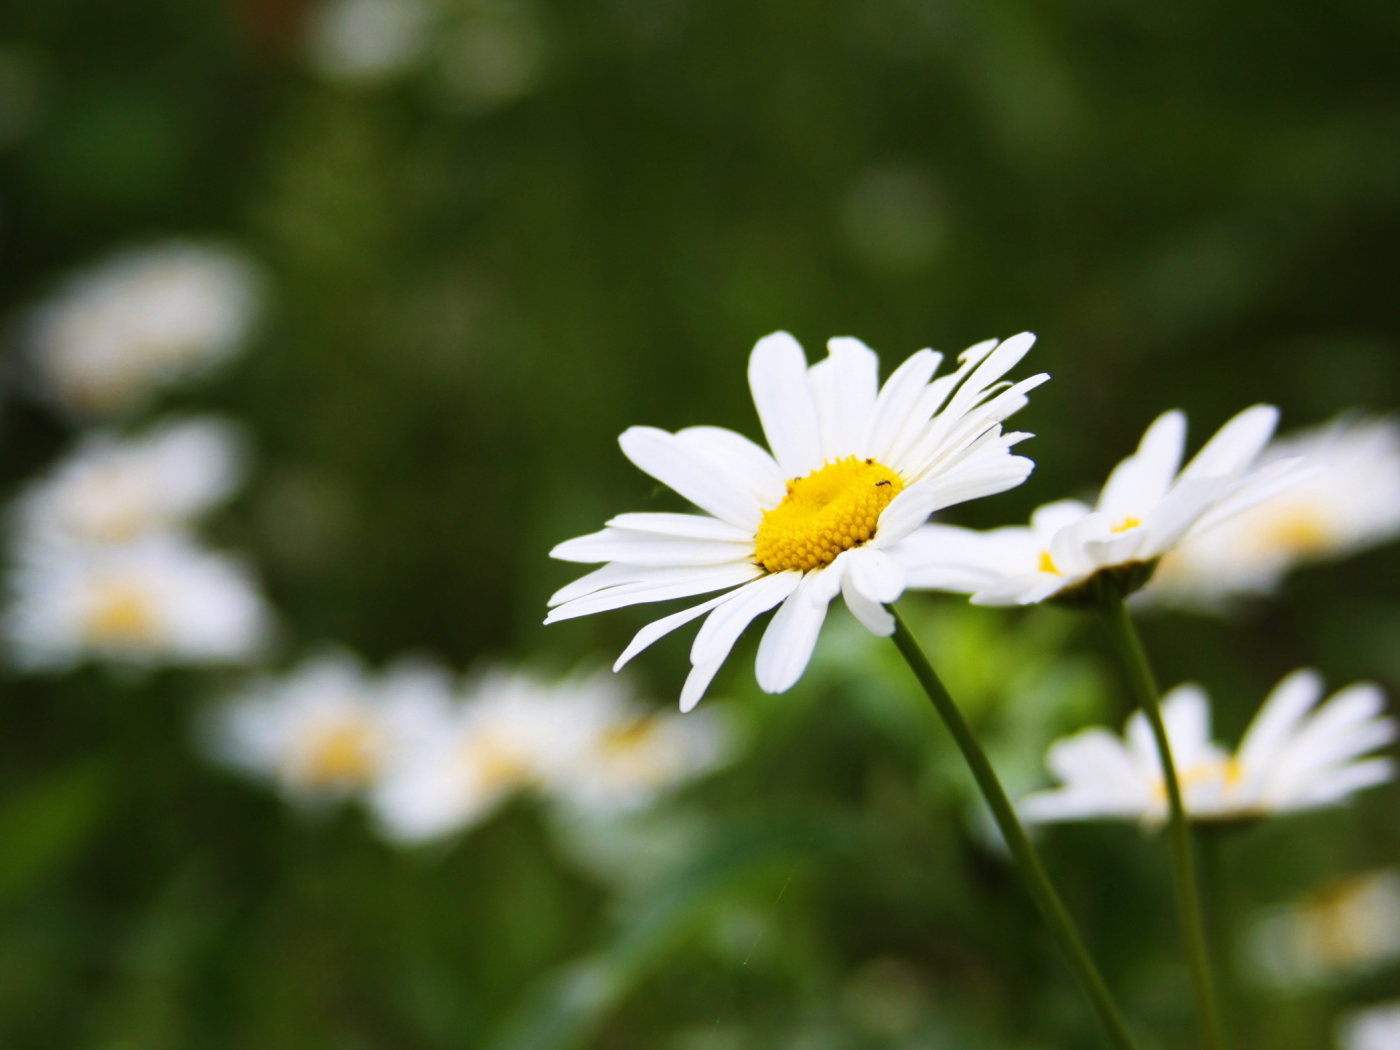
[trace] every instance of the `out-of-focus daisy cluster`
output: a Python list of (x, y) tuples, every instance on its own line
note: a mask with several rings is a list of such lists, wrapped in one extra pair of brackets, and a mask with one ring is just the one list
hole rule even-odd
[[(266, 638), (269, 615), (249, 570), (236, 558), (207, 549), (196, 533), (202, 519), (235, 492), (243, 472), (244, 442), (236, 426), (214, 417), (172, 417), (127, 433), (108, 422), (80, 433), (73, 450), (21, 493), (10, 512), (11, 566), (3, 629), (14, 661), (27, 669), (63, 670), (88, 658), (143, 665), (236, 662), (253, 658)], [(44, 394), (78, 418), (135, 412), (165, 386), (206, 374), (240, 349), (254, 316), (257, 282), (250, 264), (228, 250), (176, 242), (121, 254), (74, 276), (29, 316), (27, 349)]]
[(506, 800), (523, 791), (533, 791), (568, 819), (605, 820), (638, 813), (685, 783), (720, 766), (733, 755), (735, 735), (722, 708), (687, 715), (655, 711), (632, 698), (621, 680), (609, 674), (579, 675), (552, 682), (521, 672), (493, 671), (459, 682), (437, 664), (406, 659), (375, 675), (344, 651), (311, 657), (285, 676), (263, 678), (220, 704), (203, 723), (203, 744), (214, 759), (272, 784), (291, 803), (313, 809), (354, 797), (368, 806), (383, 837), (404, 845), (450, 836), (483, 821)]

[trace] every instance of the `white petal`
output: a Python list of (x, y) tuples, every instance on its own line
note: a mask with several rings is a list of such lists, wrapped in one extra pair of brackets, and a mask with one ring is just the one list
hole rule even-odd
[(1246, 470), (1268, 442), (1277, 424), (1279, 412), (1274, 406), (1256, 405), (1239, 413), (1225, 424), (1196, 455), (1181, 474), (1182, 478), (1233, 477)]
[(757, 656), (756, 673), (760, 687), (768, 693), (781, 693), (792, 687), (801, 676), (813, 652), (829, 603), (840, 584), (839, 573), (827, 570), (807, 573), (798, 587), (788, 598), (774, 616), (763, 636)]
[(1032, 513), (1030, 525), (1036, 542), (1043, 550), (1049, 550), (1055, 536), (1063, 529), (1075, 524), (1092, 513), (1091, 508), (1077, 500), (1066, 499), (1042, 505)]
[(755, 547), (751, 538), (739, 543), (678, 538), (609, 527), (597, 533), (575, 538), (558, 545), (549, 553), (552, 558), (580, 563), (617, 562), (641, 566), (682, 566), (711, 565), (752, 560)]
[(892, 615), (883, 605), (868, 598), (853, 586), (850, 578), (847, 574), (842, 581), (842, 594), (848, 608), (858, 621), (874, 634), (881, 637), (887, 637), (893, 634), (895, 629), (895, 621)]
[(695, 707), (740, 635), (754, 619), (788, 597), (801, 584), (802, 574), (795, 570), (764, 577), (737, 591), (711, 613), (696, 638), (691, 651), (692, 670), (682, 690), (679, 707), (686, 714)]
[(799, 343), (787, 332), (778, 332), (759, 340), (751, 354), (748, 371), (750, 387), (768, 444), (785, 477), (790, 479), (803, 477), (820, 466), (822, 461), (820, 429), (808, 379), (806, 360)]
[(1312, 669), (1300, 669), (1285, 677), (1270, 693), (1243, 738), (1238, 753), (1238, 760), (1246, 771), (1262, 769), (1275, 758), (1279, 750), (1289, 739), (1301, 721), (1323, 695), (1324, 685), (1321, 676)]
[(832, 460), (854, 455), (865, 458), (878, 388), (878, 360), (875, 354), (857, 338), (837, 337), (828, 341), (828, 358), (810, 368), (809, 380), (818, 417), (823, 459)]
[(942, 355), (925, 348), (911, 356), (889, 377), (878, 395), (867, 453), (881, 462), (889, 463), (891, 450), (895, 441), (904, 429), (923, 391), (941, 363)]
[(613, 665), (613, 672), (619, 671), (638, 654), (665, 635), (709, 611), (727, 600), (731, 595), (724, 594), (685, 610), (675, 613), (644, 626), (635, 636)]
[(624, 453), (634, 464), (702, 509), (740, 528), (755, 530), (761, 518), (762, 509), (752, 494), (735, 485), (722, 473), (716, 470), (710, 462), (674, 435), (652, 427), (631, 427), (620, 436), (619, 443)]
[(889, 604), (898, 599), (905, 589), (905, 573), (901, 564), (882, 550), (863, 546), (847, 552), (839, 559), (843, 564), (843, 587), (848, 583), (871, 601), (882, 604)]
[(1160, 415), (1145, 433), (1135, 453), (1118, 464), (1102, 491), (1097, 508), (1117, 524), (1127, 517), (1142, 519), (1166, 494), (1174, 481), (1181, 462), (1186, 433), (1185, 415), (1177, 409)]
[(1144, 521), (1143, 526), (1149, 538), (1139, 555), (1145, 560), (1165, 554), (1174, 547), (1198, 524), (1214, 503), (1228, 489), (1229, 479), (1221, 477), (1204, 477), (1179, 481)]
[(900, 561), (906, 571), (906, 586), (912, 589), (944, 590), (962, 593), (976, 592), (1008, 576), (1025, 575), (1036, 571), (1040, 549), (1030, 530), (1023, 527), (1009, 527), (983, 532), (932, 523), (918, 529), (899, 543), (887, 549), (887, 553)]
[(748, 493), (764, 508), (771, 508), (781, 501), (786, 492), (784, 476), (777, 463), (768, 452), (744, 436), (724, 428), (698, 425), (678, 431), (676, 437), (702, 457), (731, 485)]
[(1211, 715), (1209, 697), (1199, 685), (1185, 684), (1172, 690), (1162, 698), (1161, 707), (1174, 762), (1180, 770), (1196, 765), (1209, 758), (1213, 749), (1211, 738)]
[(635, 571), (655, 573), (652, 577), (614, 586), (562, 604), (553, 609), (545, 620), (546, 624), (637, 604), (688, 597), (746, 583), (762, 574), (762, 570), (754, 564), (672, 569), (639, 569)]
[(740, 528), (715, 518), (691, 514), (649, 512), (645, 513), (626, 513), (618, 515), (606, 522), (607, 525), (637, 532), (647, 532), (664, 536), (732, 542), (753, 542), (753, 531)]

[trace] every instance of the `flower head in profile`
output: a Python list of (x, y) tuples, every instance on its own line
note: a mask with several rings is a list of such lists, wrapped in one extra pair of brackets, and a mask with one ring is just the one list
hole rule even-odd
[(403, 661), (379, 675), (371, 675), (356, 658), (339, 651), (314, 656), (285, 677), (258, 680), (214, 709), (201, 727), (204, 749), (221, 763), (274, 783), (292, 802), (315, 804), (364, 793), (373, 787), (388, 766), (407, 757), (422, 740), (434, 738), (448, 722), (452, 701), (451, 677), (434, 665), (418, 661)]
[(224, 555), (206, 552), (176, 533), (159, 533), (123, 545), (86, 547), (21, 540), (10, 575), (10, 601), (2, 625), (16, 663), (28, 669), (63, 670), (89, 658), (138, 665), (239, 663), (256, 657), (266, 637), (270, 615), (248, 571), (238, 562)]
[(211, 368), (240, 349), (257, 308), (258, 282), (249, 262), (225, 248), (177, 241), (122, 253), (75, 275), (31, 315), (27, 336), (31, 357), (49, 393), (64, 406), (88, 414), (106, 414), (130, 409), (157, 388)]
[(640, 513), (618, 515), (602, 531), (557, 545), (551, 555), (567, 561), (608, 563), (555, 593), (547, 623), (642, 603), (725, 593), (644, 627), (616, 662), (617, 669), (664, 634), (706, 615), (691, 650), (691, 671), (681, 696), (682, 711), (693, 709), (744, 629), (759, 615), (778, 606), (760, 644), (756, 668), (759, 685), (768, 692), (783, 692), (797, 681), (808, 663), (829, 604), (839, 592), (856, 618), (877, 634), (892, 634), (894, 620), (883, 606), (899, 597), (906, 584), (899, 546), (933, 511), (1014, 487), (1027, 477), (1033, 464), (1009, 451), (1025, 434), (1003, 434), (1000, 423), (1026, 403), (1026, 392), (1049, 377), (1039, 375), (1012, 385), (1001, 382), (1035, 341), (1030, 334), (976, 345), (961, 355), (957, 372), (935, 379), (941, 356), (927, 349), (910, 357), (880, 387), (876, 355), (856, 339), (832, 339), (828, 358), (809, 368), (800, 345), (784, 332), (760, 339), (749, 360), (750, 387), (771, 453), (730, 430), (698, 426), (675, 433), (635, 426), (620, 437), (621, 448), (634, 464), (696, 505), (704, 514)]
[(136, 438), (122, 438), (106, 431), (92, 434), (48, 476), (33, 484), (19, 502), (19, 529), (36, 542), (91, 544), (119, 544), (153, 532), (186, 527), (232, 493), (241, 475), (242, 445), (237, 429), (223, 420), (207, 417), (167, 422)]
[(1263, 465), (1294, 457), (1319, 468), (1290, 487), (1199, 536), (1189, 538), (1164, 558), (1150, 584), (1137, 596), (1142, 603), (1214, 610), (1227, 607), (1232, 598), (1275, 592), (1285, 574), (1297, 565), (1343, 558), (1400, 536), (1400, 427), (1394, 420), (1343, 420), (1274, 441), (1259, 459)]
[(1283, 459), (1255, 469), (1254, 464), (1277, 424), (1277, 409), (1256, 405), (1228, 421), (1182, 470), (1186, 420), (1180, 411), (1166, 412), (1149, 427), (1135, 453), (1116, 466), (1093, 507), (1072, 499), (1041, 506), (1032, 516), (1031, 525), (980, 532), (939, 524), (919, 528), (905, 543), (909, 587), (971, 593), (974, 603), (993, 605), (1031, 604), (1049, 599), (1068, 601), (1095, 600), (1102, 585), (1126, 594), (1147, 582), (1158, 560), (1182, 542), (1205, 533), (1299, 480), (1301, 463), (1295, 459)]
[(1247, 957), (1254, 965), (1256, 976), (1264, 983), (1281, 988), (1297, 989), (1363, 973), (1400, 956), (1400, 874), (1391, 868), (1333, 880), (1300, 899), (1269, 910), (1253, 926), (1246, 941)]
[[(1199, 685), (1181, 685), (1164, 697), (1163, 712), (1188, 818), (1200, 821), (1230, 821), (1341, 804), (1357, 791), (1389, 780), (1395, 771), (1392, 761), (1373, 753), (1396, 738), (1396, 722), (1384, 715), (1385, 697), (1377, 685), (1361, 683), (1342, 690), (1318, 706), (1324, 694), (1323, 680), (1312, 670), (1300, 670), (1283, 679), (1269, 695), (1233, 756), (1212, 741), (1209, 699)], [(1053, 744), (1046, 764), (1063, 786), (1029, 795), (1019, 806), (1023, 817), (1032, 823), (1119, 817), (1160, 825), (1167, 817), (1167, 796), (1158, 753), (1146, 719), (1140, 712), (1131, 716), (1123, 739), (1102, 728), (1093, 728)]]
[(1349, 1015), (1339, 1027), (1338, 1042), (1341, 1050), (1393, 1050), (1400, 1045), (1400, 1001), (1368, 1008)]

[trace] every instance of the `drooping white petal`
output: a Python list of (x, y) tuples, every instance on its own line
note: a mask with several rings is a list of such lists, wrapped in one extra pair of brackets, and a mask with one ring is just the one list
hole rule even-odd
[(652, 622), (639, 630), (627, 647), (615, 662), (612, 668), (614, 672), (620, 671), (634, 657), (667, 634), (708, 612), (729, 598), (730, 594), (724, 594), (692, 607)]
[(862, 547), (846, 552), (843, 558), (845, 580), (864, 596), (876, 603), (888, 604), (898, 599), (905, 589), (905, 573), (900, 562), (884, 551), (870, 547)]
[(883, 605), (868, 598), (853, 586), (849, 574), (842, 577), (842, 596), (848, 608), (855, 618), (872, 633), (880, 637), (888, 637), (893, 634), (896, 626), (893, 616)]
[(710, 461), (675, 435), (653, 427), (631, 427), (620, 436), (619, 443), (624, 453), (637, 467), (666, 485), (702, 509), (740, 528), (757, 529), (763, 511), (754, 496), (715, 468)]
[(765, 632), (757, 654), (756, 675), (760, 687), (768, 693), (781, 693), (792, 687), (801, 676), (809, 661), (829, 605), (840, 585), (840, 575), (834, 563), (829, 569), (807, 573), (800, 584), (777, 611)]
[(748, 376), (754, 402), (769, 446), (785, 477), (790, 479), (803, 477), (822, 464), (822, 449), (820, 429), (808, 379), (805, 355), (796, 340), (787, 332), (777, 332), (758, 341), (750, 357)]
[(709, 615), (693, 643), (691, 654), (692, 671), (683, 688), (680, 703), (681, 710), (687, 713), (695, 707), (740, 635), (755, 618), (786, 599), (801, 584), (802, 574), (795, 570), (767, 576), (753, 582), (733, 593)]
[(651, 573), (633, 582), (618, 584), (559, 605), (548, 614), (545, 624), (637, 604), (682, 598), (739, 585), (762, 575), (762, 569), (750, 563), (714, 567), (636, 568), (636, 573)]

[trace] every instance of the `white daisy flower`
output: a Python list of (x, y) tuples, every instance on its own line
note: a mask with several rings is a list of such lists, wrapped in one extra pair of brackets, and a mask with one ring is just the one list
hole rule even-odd
[(1400, 956), (1400, 874), (1391, 869), (1342, 878), (1318, 889), (1298, 901), (1270, 910), (1254, 925), (1246, 942), (1247, 959), (1255, 965), (1255, 973), (1263, 982), (1281, 988), (1300, 988), (1337, 978), (1356, 976)]
[(410, 759), (416, 748), (446, 730), (452, 716), (452, 683), (449, 676), (435, 665), (412, 661), (401, 662), (378, 676), (370, 676), (357, 659), (341, 651), (313, 657), (282, 679), (263, 679), (218, 707), (204, 722), (201, 735), (206, 752), (222, 763), (275, 783), (286, 797), (301, 804), (323, 803), (370, 790), (388, 765)]
[(1164, 558), (1151, 582), (1138, 596), (1143, 603), (1218, 610), (1236, 596), (1274, 593), (1285, 574), (1297, 565), (1346, 557), (1400, 536), (1400, 427), (1392, 420), (1342, 420), (1326, 426), (1303, 431), (1273, 442), (1260, 458), (1262, 465), (1296, 457), (1321, 468), (1299, 482), (1202, 535), (1188, 539)]
[[(1228, 821), (1341, 804), (1357, 791), (1392, 779), (1394, 763), (1373, 753), (1396, 738), (1396, 722), (1384, 716), (1385, 698), (1378, 686), (1362, 683), (1341, 690), (1319, 706), (1325, 687), (1317, 672), (1302, 669), (1283, 679), (1267, 698), (1233, 757), (1212, 741), (1209, 699), (1199, 685), (1178, 686), (1163, 699), (1163, 715), (1188, 817), (1203, 821)], [(1123, 740), (1099, 726), (1054, 743), (1047, 754), (1047, 766), (1063, 786), (1029, 795), (1018, 808), (1030, 823), (1120, 817), (1160, 825), (1168, 816), (1168, 803), (1158, 752), (1146, 719), (1140, 711), (1130, 718)]]
[(1303, 475), (1300, 460), (1285, 459), (1251, 470), (1277, 423), (1277, 409), (1260, 405), (1246, 410), (1225, 424), (1180, 472), (1187, 423), (1181, 411), (1166, 412), (1149, 427), (1135, 453), (1115, 467), (1094, 508), (1073, 499), (1044, 505), (1033, 514), (1030, 527), (1012, 527), (980, 532), (939, 524), (923, 526), (904, 542), (908, 587), (971, 593), (973, 603), (992, 605), (1028, 604), (1055, 598), (1060, 600), (1093, 599), (1095, 586), (1108, 581), (1125, 593), (1145, 583), (1157, 561), (1180, 543), (1209, 530), (1293, 484)]
[(1397, 1050), (1400, 1046), (1400, 1001), (1359, 1011), (1351, 1015), (1339, 1026), (1338, 1041), (1341, 1050)]
[(218, 246), (176, 242), (121, 253), (75, 275), (47, 302), (36, 308), (29, 322), (28, 343), (32, 358), (50, 393), (65, 406), (84, 412), (102, 414), (129, 409), (155, 389), (213, 367), (240, 349), (257, 308), (258, 282), (248, 261)]
[(256, 656), (265, 638), (270, 617), (249, 573), (232, 558), (203, 551), (181, 535), (163, 532), (121, 546), (85, 548), (45, 543), (21, 543), (10, 577), (11, 600), (2, 625), (16, 663), (27, 669), (63, 670), (87, 658), (147, 665), (243, 662)]
[(242, 444), (239, 433), (230, 423), (210, 417), (163, 423), (141, 437), (124, 439), (106, 431), (92, 434), (45, 478), (33, 484), (19, 502), (19, 527), (34, 541), (113, 544), (125, 542), (147, 533), (188, 525), (233, 492), (242, 470)]
[(579, 723), (591, 719), (589, 692), (606, 688), (596, 677), (548, 684), (528, 675), (500, 672), (485, 675), (468, 693), (439, 730), (402, 753), (401, 760), (387, 767), (370, 797), (379, 826), (388, 839), (407, 844), (432, 840), (466, 828), (486, 818), (504, 800), (519, 790), (545, 783), (575, 761), (588, 743)]
[(691, 651), (692, 670), (681, 695), (682, 711), (693, 709), (743, 630), (760, 614), (780, 605), (760, 643), (756, 668), (759, 685), (768, 692), (784, 692), (799, 679), (809, 660), (830, 601), (840, 592), (854, 615), (875, 634), (890, 635), (895, 625), (884, 605), (897, 599), (906, 586), (899, 545), (936, 510), (1022, 483), (1034, 464), (1008, 451), (1027, 434), (1004, 434), (999, 423), (1026, 404), (1026, 393), (1049, 377), (1042, 374), (1012, 385), (999, 382), (1035, 342), (1029, 333), (972, 347), (961, 355), (958, 371), (934, 380), (942, 356), (926, 349), (910, 357), (879, 388), (877, 356), (855, 338), (832, 339), (827, 359), (809, 368), (798, 342), (781, 331), (757, 342), (749, 362), (750, 386), (771, 453), (731, 430), (696, 426), (673, 434), (650, 427), (631, 427), (619, 440), (631, 462), (699, 507), (705, 514), (644, 513), (618, 515), (603, 531), (565, 542), (550, 553), (565, 561), (609, 563), (554, 594), (547, 623), (642, 603), (689, 597), (723, 589), (726, 593), (644, 627), (618, 659), (615, 670), (665, 634), (707, 613)]

